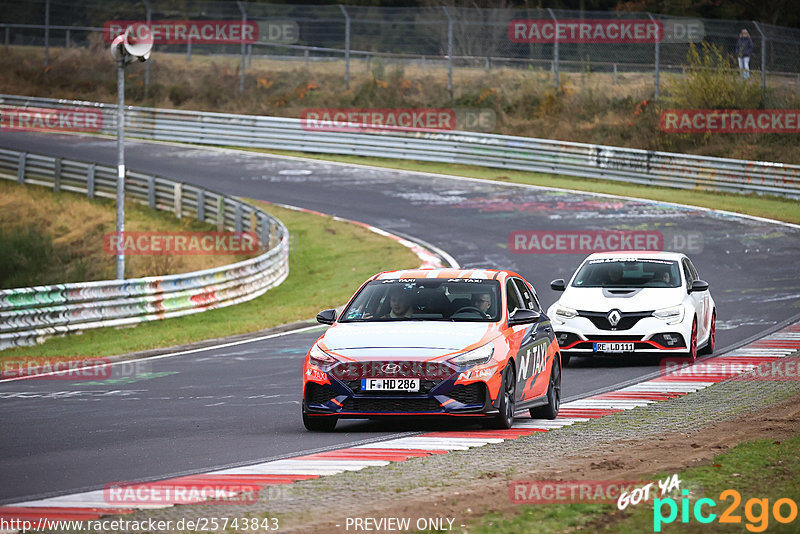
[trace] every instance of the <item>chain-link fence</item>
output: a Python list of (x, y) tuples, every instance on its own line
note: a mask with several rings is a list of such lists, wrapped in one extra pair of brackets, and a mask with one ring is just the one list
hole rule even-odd
[(202, 55), (241, 55), (242, 89), (246, 70), (254, 57), (301, 63), (305, 66), (333, 63), (341, 66), (341, 74), (349, 88), (351, 72), (361, 65), (359, 72), (369, 72), (372, 60), (446, 70), (449, 90), (453, 90), (453, 73), (475, 68), (486, 72), (501, 68), (529, 69), (549, 77), (556, 88), (562, 83), (562, 75), (595, 73), (609, 77), (615, 85), (619, 74), (645, 75), (657, 97), (663, 74), (685, 74), (690, 44), (714, 44), (730, 55), (734, 66), (740, 30), (748, 30), (754, 45), (749, 65), (754, 78), (761, 80), (762, 92), (768, 87), (791, 87), (800, 91), (800, 30), (750, 21), (696, 19), (630, 12), (603, 12), (545, 9), (492, 9), (437, 7), (296, 6), (241, 2), (214, 2), (155, 0), (128, 1), (84, 0), (79, 6), (64, 0), (1, 0), (0, 30), (5, 46), (45, 46), (44, 62), (48, 63), (51, 47), (87, 46), (91, 33), (102, 33), (110, 21), (238, 21), (258, 24), (258, 36), (244, 43), (212, 42), (202, 38), (156, 43), (155, 52)]

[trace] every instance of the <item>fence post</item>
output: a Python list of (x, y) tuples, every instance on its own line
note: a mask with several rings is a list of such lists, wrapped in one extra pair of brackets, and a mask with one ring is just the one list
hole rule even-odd
[(345, 83), (346, 89), (350, 90), (350, 42), (351, 20), (345, 6), (339, 5), (340, 9), (345, 17)]
[(306, 49), (304, 51), (304, 61), (306, 66), (308, 66), (309, 62), (309, 51), (310, 50)]
[(237, 203), (235, 209), (235, 213), (234, 228), (235, 232), (242, 232), (242, 207), (241, 203)]
[(241, 69), (239, 92), (241, 93), (244, 91), (246, 62), (246, 46), (244, 38), (245, 32), (245, 26), (247, 22), (247, 14), (243, 4), (242, 4), (241, 0), (237, 0), (237, 4), (242, 14), (242, 25), (240, 35), (242, 35), (241, 52)]
[(4, 43), (6, 47), (10, 47), (10, 28), (9, 26), (5, 26), (5, 30)]
[(555, 88), (558, 89), (559, 87), (559, 52), (558, 29), (557, 31), (558, 22), (551, 8), (547, 8), (550, 15), (554, 22), (555, 29), (554, 34), (553, 60), (552, 64), (552, 68), (554, 76), (554, 80)]
[(218, 198), (217, 206), (216, 221), (217, 231), (224, 231), (224, 219), (225, 203), (223, 195), (219, 195)]
[(758, 22), (752, 21), (755, 26), (759, 32), (762, 38), (761, 49), (761, 94), (762, 102), (766, 101), (765, 100), (766, 84), (766, 73), (767, 69), (766, 64), (766, 51), (767, 39)]
[(70, 30), (68, 27), (65, 31), (65, 48), (70, 48)]
[[(655, 46), (655, 55), (654, 60), (655, 64), (654, 81), (654, 99), (659, 99), (660, 79), (660, 42), (656, 39)], [(656, 22), (652, 14), (648, 13), (648, 16), (655, 26)]]
[(453, 59), (453, 20), (446, 5), (442, 7), (448, 19), (448, 53), (447, 51), (448, 59), (448, 82), (447, 89), (452, 97)]
[(18, 184), (24, 184), (25, 169), (26, 167), (27, 153), (23, 152), (19, 154), (18, 171)]
[(49, 66), (49, 40), (50, 18), (50, 0), (46, 0), (45, 7), (45, 26), (44, 45), (45, 49), (44, 54), (44, 66), (47, 67)]
[(260, 247), (270, 247), (269, 236), (270, 227), (268, 219), (264, 216), (260, 214), (259, 219), (261, 224), (260, 239)]
[[(145, 94), (146, 96), (149, 89), (150, 75), (150, 64), (152, 61), (152, 54), (151, 57), (148, 61), (145, 61)], [(142, 0), (145, 6), (146, 10), (146, 24), (148, 28), (150, 27), (151, 17), (151, 8), (149, 0)]]
[(60, 188), (62, 164), (62, 158), (54, 158), (54, 180), (53, 191), (56, 193), (60, 192)]
[(96, 166), (95, 162), (88, 165), (87, 174), (87, 198), (94, 198), (95, 188), (95, 176)]
[(617, 83), (617, 65), (615, 62), (613, 65), (613, 84), (616, 85)]
[(248, 67), (252, 67), (253, 44), (248, 44), (247, 47), (247, 63)]
[(189, 62), (191, 61), (192, 47), (191, 37), (190, 35), (187, 39), (187, 54), (186, 61)]

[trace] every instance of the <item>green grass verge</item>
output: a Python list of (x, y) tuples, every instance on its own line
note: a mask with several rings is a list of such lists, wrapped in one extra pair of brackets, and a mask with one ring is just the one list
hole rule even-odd
[[(788, 498), (799, 504), (798, 481), (800, 477), (800, 435), (784, 441), (758, 440), (743, 443), (714, 458), (709, 464), (684, 470), (679, 473), (682, 489), (691, 489), (687, 500), (688, 522), (682, 523), (682, 496), (674, 495), (678, 514), (671, 524), (661, 524), (661, 532), (681, 532), (694, 533), (717, 532), (775, 532), (796, 533), (800, 527), (800, 516), (787, 524), (778, 523), (773, 514), (774, 503), (779, 499)], [(629, 506), (622, 513), (612, 504), (589, 504), (585, 503), (532, 505), (521, 505), (515, 514), (487, 514), (468, 526), (471, 534), (535, 532), (540, 534), (577, 531), (611, 533), (622, 532), (654, 532), (654, 502)], [(705, 524), (698, 521), (693, 514), (695, 503), (701, 498), (710, 498), (717, 504), (712, 508), (705, 504), (702, 508), (703, 515), (717, 514), (712, 522)], [(735, 504), (733, 497), (719, 495), (727, 489), (735, 490), (741, 497), (741, 501), (731, 511), (731, 518), (740, 518), (738, 523), (722, 524), (718, 521), (725, 510)], [(646, 480), (655, 481), (670, 477), (673, 473), (658, 473)], [(767, 499), (769, 509), (765, 510), (751, 499), (758, 500)], [(783, 504), (780, 513), (786, 518), (791, 512), (788, 504)], [(669, 515), (669, 505), (663, 505), (662, 512), (665, 517)]]
[(800, 201), (773, 196), (747, 195), (701, 190), (687, 190), (625, 183), (585, 178), (465, 165), (358, 156), (321, 154), (265, 149), (243, 149), (239, 147), (227, 147), (238, 150), (249, 150), (273, 154), (407, 170), (468, 177), (489, 180), (559, 188), (624, 196), (705, 207), (800, 224)]
[(82, 334), (51, 338), (41, 345), (11, 349), (0, 352), (0, 359), (45, 356), (106, 356), (180, 344), (250, 332), (313, 317), (319, 310), (342, 305), (365, 279), (379, 271), (417, 267), (420, 261), (409, 249), (359, 226), (319, 216), (281, 208), (264, 203), (256, 203), (285, 223), (290, 233), (290, 275), (280, 286), (249, 302), (180, 318), (144, 323), (128, 328), (107, 328), (88, 330)]

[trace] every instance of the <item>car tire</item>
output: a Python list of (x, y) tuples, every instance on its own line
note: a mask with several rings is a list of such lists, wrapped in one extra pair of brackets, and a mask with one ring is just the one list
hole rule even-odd
[(697, 321), (696, 316), (693, 320), (691, 333), (690, 338), (689, 350), (686, 354), (688, 361), (693, 364), (696, 360), (697, 356)]
[(555, 419), (559, 413), (561, 398), (561, 363), (560, 358), (556, 357), (553, 361), (547, 393), (547, 399), (548, 403), (542, 406), (529, 409), (530, 416), (535, 419)]
[(498, 397), (498, 410), (500, 412), (485, 425), (489, 428), (498, 429), (508, 429), (512, 428), (514, 420), (516, 388), (515, 374), (512, 363), (508, 363), (503, 373), (503, 379)]
[(310, 431), (323, 432), (329, 432), (333, 431), (338, 421), (338, 416), (320, 416), (312, 417), (305, 413), (302, 414), (303, 423), (306, 429)]
[(716, 311), (712, 312), (712, 316), (708, 341), (702, 351), (703, 354), (713, 354), (715, 348), (716, 340), (715, 342), (716, 334)]

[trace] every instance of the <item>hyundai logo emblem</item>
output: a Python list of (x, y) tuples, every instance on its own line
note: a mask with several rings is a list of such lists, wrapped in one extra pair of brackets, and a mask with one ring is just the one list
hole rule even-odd
[(607, 316), (609, 323), (612, 327), (616, 327), (618, 324), (621, 318), (621, 313), (617, 310), (612, 310)]
[(388, 374), (393, 374), (397, 373), (400, 369), (400, 365), (398, 364), (392, 363), (388, 363), (381, 367), (382, 371)]

